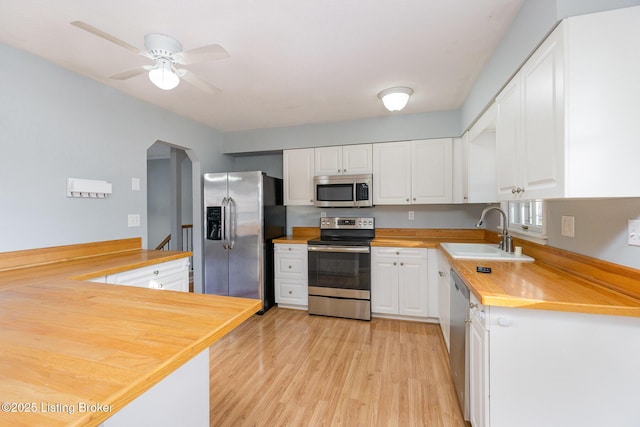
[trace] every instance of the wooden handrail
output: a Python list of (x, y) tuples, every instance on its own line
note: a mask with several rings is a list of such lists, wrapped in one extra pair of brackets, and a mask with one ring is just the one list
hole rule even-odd
[(170, 234), (165, 237), (165, 239), (154, 249), (157, 250), (162, 250), (167, 246), (171, 239), (171, 234)]
[(191, 228), (193, 228), (193, 225), (191, 224), (183, 224), (182, 227), (182, 229)]

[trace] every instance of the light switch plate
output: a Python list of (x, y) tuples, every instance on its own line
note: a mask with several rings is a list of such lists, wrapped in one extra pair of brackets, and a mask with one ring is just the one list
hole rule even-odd
[(628, 245), (640, 246), (640, 220), (628, 220)]
[(139, 227), (140, 225), (140, 215), (138, 214), (129, 214), (128, 217), (128, 227)]
[(408, 219), (410, 220), (414, 220), (415, 218), (415, 216), (414, 211), (408, 211)]
[(562, 216), (562, 228), (561, 233), (563, 236), (570, 237), (575, 237), (575, 217), (573, 216)]
[(137, 178), (135, 177), (131, 179), (131, 190), (134, 191), (140, 191), (140, 178)]

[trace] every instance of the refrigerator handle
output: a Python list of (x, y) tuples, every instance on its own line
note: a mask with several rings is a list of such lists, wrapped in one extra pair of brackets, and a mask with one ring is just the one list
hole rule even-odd
[(233, 249), (235, 241), (236, 214), (235, 201), (230, 196), (228, 200), (229, 210), (229, 226), (228, 241), (228, 245), (229, 249)]
[(227, 227), (228, 205), (228, 201), (227, 197), (224, 197), (221, 203), (222, 211), (222, 222), (221, 220), (222, 226), (222, 244), (224, 249), (228, 249), (227, 238), (227, 231), (228, 233)]

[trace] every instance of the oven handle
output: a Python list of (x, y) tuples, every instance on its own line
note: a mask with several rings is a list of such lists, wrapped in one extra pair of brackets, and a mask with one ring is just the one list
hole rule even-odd
[(308, 251), (311, 252), (349, 253), (370, 253), (370, 248), (367, 246), (339, 246), (323, 245), (321, 246), (308, 246)]

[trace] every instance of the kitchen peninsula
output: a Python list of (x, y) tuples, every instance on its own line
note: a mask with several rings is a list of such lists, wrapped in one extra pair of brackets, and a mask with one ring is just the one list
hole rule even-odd
[(138, 425), (209, 425), (209, 346), (255, 313), (261, 307), (258, 300), (147, 289), (83, 281), (98, 277), (187, 257), (189, 253), (165, 251), (148, 251), (140, 249), (140, 239), (123, 240), (0, 254), (0, 378), (1, 425), (23, 426), (42, 425), (124, 425), (132, 422)]

